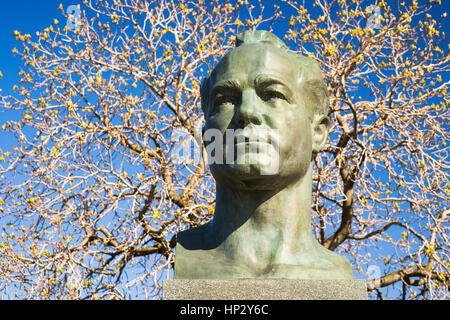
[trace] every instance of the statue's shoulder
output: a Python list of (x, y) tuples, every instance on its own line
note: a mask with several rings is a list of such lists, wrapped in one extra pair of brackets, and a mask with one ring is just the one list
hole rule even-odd
[(192, 250), (205, 249), (204, 247), (207, 242), (207, 237), (209, 230), (209, 224), (205, 224), (195, 228), (191, 228), (187, 230), (177, 233), (177, 247), (181, 246), (182, 247), (187, 250)]
[(338, 255), (338, 266), (340, 266), (342, 271), (342, 275), (344, 279), (354, 279), (354, 275), (352, 265), (348, 259), (346, 257)]
[(222, 254), (216, 250), (214, 239), (211, 235), (210, 225), (206, 224), (201, 226), (180, 232), (177, 235), (176, 256), (174, 272), (174, 278), (183, 279), (205, 279), (218, 276), (219, 278), (223, 268), (223, 263), (218, 262), (224, 258)]
[(329, 249), (330, 256), (331, 254), (331, 259), (334, 264), (334, 268), (333, 269), (334, 273), (336, 273), (336, 278), (341, 279), (354, 279), (354, 275), (351, 264), (347, 258), (336, 253), (330, 250)]
[(331, 264), (328, 266), (330, 269), (330, 274), (333, 274), (333, 278), (338, 279), (354, 279), (354, 275), (351, 264), (347, 258), (333, 251), (328, 249), (316, 242), (315, 243), (321, 254), (321, 258)]

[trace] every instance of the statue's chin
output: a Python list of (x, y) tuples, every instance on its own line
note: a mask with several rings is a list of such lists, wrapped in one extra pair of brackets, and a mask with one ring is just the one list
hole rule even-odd
[(225, 184), (234, 189), (257, 190), (272, 190), (276, 189), (276, 178), (278, 175), (278, 168), (268, 166), (266, 162), (260, 161), (262, 162), (254, 161), (256, 162), (240, 164), (239, 163), (229, 164), (217, 164), (211, 165), (211, 172), (218, 183)]

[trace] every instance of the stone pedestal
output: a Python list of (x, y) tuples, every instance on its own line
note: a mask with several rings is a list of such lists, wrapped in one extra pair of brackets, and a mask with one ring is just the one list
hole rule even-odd
[(266, 280), (252, 279), (226, 280), (177, 279), (163, 281), (163, 299), (166, 300), (367, 300), (367, 289), (365, 280), (308, 280), (270, 279)]

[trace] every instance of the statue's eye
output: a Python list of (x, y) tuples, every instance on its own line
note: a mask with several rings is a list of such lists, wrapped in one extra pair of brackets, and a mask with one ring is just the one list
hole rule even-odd
[(285, 96), (285, 95), (278, 91), (272, 90), (266, 90), (262, 92), (260, 96), (263, 101), (268, 101), (276, 99), (287, 100)]
[(214, 103), (213, 105), (214, 109), (222, 105), (229, 104), (233, 104), (234, 106), (236, 98), (234, 96), (226, 95), (219, 95), (214, 99)]

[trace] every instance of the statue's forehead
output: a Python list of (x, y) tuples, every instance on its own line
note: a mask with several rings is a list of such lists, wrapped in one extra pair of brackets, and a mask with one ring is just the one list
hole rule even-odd
[(262, 74), (271, 75), (285, 81), (287, 85), (294, 86), (298, 83), (299, 64), (294, 58), (283, 51), (275, 47), (262, 44), (248, 44), (236, 48), (226, 55), (218, 64), (212, 73), (210, 78), (212, 84), (229, 80), (237, 80), (251, 85), (256, 77)]

